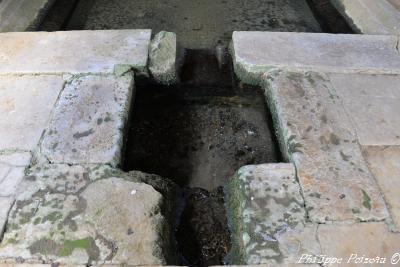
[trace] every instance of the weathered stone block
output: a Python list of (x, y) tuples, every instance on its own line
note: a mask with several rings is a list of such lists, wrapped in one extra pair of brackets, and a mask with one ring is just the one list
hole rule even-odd
[(354, 31), (366, 34), (394, 34), (392, 35), (400, 34), (400, 12), (386, 0), (379, 1), (373, 0), (330, 0), (347, 21)]
[(400, 146), (368, 146), (363, 148), (364, 155), (369, 164), (370, 169), (375, 177), (387, 204), (390, 212), (393, 218), (394, 223), (397, 227), (397, 231), (400, 231), (400, 196), (399, 192), (400, 186)]
[[(10, 167), (10, 168), (6, 175), (2, 178), (0, 178), (0, 196), (10, 196), (15, 194), (17, 190), (18, 186), (24, 178), (25, 174), (24, 172), (25, 168), (21, 167)], [(0, 163), (0, 165), (0, 170), (2, 167)]]
[(150, 61), (149, 64), (149, 69), (154, 79), (159, 83), (168, 85), (173, 84), (177, 82), (177, 68), (176, 70), (177, 45), (176, 34), (171, 32), (161, 31), (154, 38), (151, 43), (150, 48), (149, 57)]
[(151, 30), (110, 30), (108, 31), (79, 31), (45, 32), (7, 33), (0, 34), (0, 73), (4, 74), (13, 73), (32, 73), (36, 74), (41, 73), (63, 74), (65, 73), (78, 74), (113, 73), (115, 69), (119, 74), (132, 68), (141, 71), (147, 66), (148, 52), (151, 34)]
[(261, 32), (234, 32), (232, 44), (235, 72), (242, 81), (250, 83), (258, 83), (262, 74), (272, 69), (281, 69), (295, 71), (315, 71), (341, 73), (382, 73), (391, 74), (400, 74), (400, 56), (397, 49), (398, 37), (394, 36), (329, 34), (317, 33)]
[(64, 85), (64, 80), (57, 76), (44, 75), (42, 76), (0, 76), (0, 150), (20, 150), (31, 151), (35, 149), (50, 117), (50, 113), (55, 103), (58, 96)]
[[(398, 252), (400, 241), (400, 234), (391, 233), (387, 229), (385, 223), (372, 223), (361, 223), (349, 225), (340, 225), (334, 224), (320, 225), (318, 231), (318, 238), (320, 241), (322, 251), (322, 255), (326, 255), (343, 259), (342, 264), (337, 264), (337, 266), (358, 266), (367, 264), (371, 266), (392, 266), (391, 261), (392, 257)], [(362, 261), (361, 257), (368, 258), (373, 260), (377, 258), (387, 258), (384, 264), (379, 262), (363, 263), (357, 262), (356, 257)], [(396, 261), (398, 258), (394, 258)]]
[(377, 75), (355, 74), (328, 74), (330, 80), (342, 102), (352, 123), (355, 127), (360, 145), (400, 145), (400, 75)]
[(269, 105), (273, 114), (274, 122), (278, 130), (278, 136), (283, 154), (296, 165), (297, 175), (301, 185), (309, 218), (313, 222), (356, 220), (366, 221), (371, 220), (381, 220), (388, 217), (388, 213), (380, 191), (364, 160), (360, 150), (354, 128), (343, 109), (342, 102), (326, 75), (311, 73), (272, 72), (266, 75), (265, 91)]
[[(94, 166), (90, 167), (59, 165), (46, 165), (34, 169), (21, 186), (16, 202), (10, 213), (7, 229), (0, 247), (0, 261), (11, 263), (21, 262), (30, 263), (47, 263), (56, 262), (73, 265), (100, 264), (153, 265), (165, 265), (167, 248), (169, 247), (169, 232), (163, 208), (168, 204), (169, 196), (164, 196), (149, 185), (141, 182), (155, 178), (150, 175), (137, 172), (126, 174), (106, 166)], [(165, 181), (164, 186), (168, 187)]]
[(84, 76), (73, 78), (66, 86), (55, 108), (52, 118), (44, 136), (41, 146), (41, 152), (51, 163), (69, 163), (73, 164), (88, 163), (110, 164), (114, 166), (120, 164), (123, 141), (123, 132), (126, 125), (133, 92), (134, 83), (132, 75), (117, 77), (111, 75), (109, 76)]
[(307, 236), (302, 233), (306, 231), (304, 203), (300, 193), (300, 188), (295, 176), (295, 170), (293, 164), (265, 164), (242, 167), (226, 188), (228, 215), (230, 221), (233, 247), (229, 257), (232, 264), (240, 264), (295, 263), (299, 253), (306, 251), (310, 253), (318, 253), (318, 246), (314, 235)]

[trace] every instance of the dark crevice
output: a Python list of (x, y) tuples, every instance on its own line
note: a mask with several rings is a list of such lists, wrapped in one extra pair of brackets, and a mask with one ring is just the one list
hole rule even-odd
[(331, 0), (307, 0), (309, 5), (320, 25), (323, 31), (329, 33), (334, 33), (338, 34), (342, 33), (347, 34), (354, 34), (354, 32), (345, 19), (336, 8), (332, 5)]

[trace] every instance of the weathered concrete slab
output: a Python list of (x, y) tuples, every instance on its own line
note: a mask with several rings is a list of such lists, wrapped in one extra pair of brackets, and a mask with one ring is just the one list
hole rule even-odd
[(365, 73), (400, 73), (400, 55), (397, 48), (398, 36), (351, 35), (335, 34), (309, 33), (246, 32), (234, 32), (232, 44), (233, 56), (235, 71), (239, 78), (245, 82), (252, 83), (257, 83), (261, 74), (275, 68), (296, 71), (314, 71), (344, 73), (352, 72), (356, 73), (360, 72)]
[(5, 226), (7, 222), (9, 212), (14, 202), (14, 197), (0, 197), (0, 240), (2, 239), (5, 228)]
[(149, 70), (155, 80), (160, 83), (168, 85), (173, 84), (177, 82), (177, 69), (176, 65), (177, 51), (177, 41), (176, 34), (171, 32), (161, 31), (156, 35), (152, 41), (150, 46), (149, 59)]
[(64, 81), (61, 77), (57, 76), (44, 75), (40, 76), (0, 76), (0, 150), (18, 150), (31, 151), (36, 147), (49, 119), (51, 111), (55, 103), (58, 96), (64, 85)]
[(375, 1), (377, 0), (331, 0), (332, 3), (347, 21), (354, 31), (366, 34), (393, 34), (395, 35), (400, 33), (400, 12), (386, 0)]
[[(341, 264), (331, 265), (332, 266), (360, 266), (364, 265), (377, 266), (395, 266), (399, 264), (399, 255), (395, 253), (399, 253), (400, 234), (391, 233), (387, 229), (385, 223), (372, 223), (361, 223), (349, 225), (338, 225), (334, 224), (320, 225), (318, 231), (318, 238), (320, 242), (322, 250), (322, 255), (327, 255), (331, 257), (342, 258), (343, 260)], [(382, 258), (386, 258), (385, 264), (374, 261), (364, 263), (365, 258), (376, 261), (377, 257)], [(395, 260), (394, 264), (390, 263), (392, 259)], [(364, 256), (364, 260), (360, 258)]]
[(151, 30), (111, 30), (109, 31), (79, 31), (57, 32), (11, 33), (6, 33), (0, 34), (0, 74), (17, 73), (70, 73), (74, 74), (87, 73), (122, 73), (132, 68), (139, 70), (143, 70), (147, 65), (148, 49), (150, 42)]
[(0, 3), (0, 32), (17, 32), (29, 30), (35, 30), (39, 26), (42, 21), (48, 10), (52, 5), (56, 1), (52, 0), (17, 0), (19, 1), (11, 0), (2, 0)]
[(72, 79), (66, 86), (53, 112), (53, 116), (45, 133), (41, 146), (41, 152), (51, 163), (68, 163), (72, 164), (89, 163), (109, 164), (115, 166), (120, 164), (123, 141), (123, 130), (126, 125), (134, 86), (133, 75), (128, 75), (117, 77), (112, 75), (106, 76), (80, 76)]
[(295, 169), (293, 164), (263, 164), (242, 167), (226, 188), (227, 198), (227, 204), (233, 242), (233, 246), (229, 257), (230, 263), (239, 264), (296, 263), (302, 252), (319, 253), (319, 247), (314, 234), (308, 235), (311, 229), (306, 229), (304, 203), (300, 193), (300, 188), (295, 175)]
[(264, 86), (268, 102), (271, 109), (278, 132), (279, 140), (283, 154), (296, 165), (297, 175), (301, 185), (309, 217), (312, 222), (355, 220), (367, 221), (384, 219), (388, 217), (388, 213), (380, 191), (373, 177), (370, 173), (360, 150), (354, 128), (343, 110), (340, 99), (326, 75), (311, 73), (272, 72), (265, 75), (266, 82)]
[(169, 244), (168, 226), (162, 209), (167, 203), (168, 197), (163, 196), (151, 186), (141, 181), (150, 179), (147, 174), (137, 173), (125, 174), (106, 166), (85, 167), (77, 165), (71, 167), (66, 165), (45, 165), (32, 170), (31, 175), (27, 176), (20, 190), (15, 204), (9, 215), (7, 229), (0, 247), (0, 261), (10, 263), (47, 263), (58, 262), (62, 264), (82, 265), (91, 264), (165, 265), (165, 251)]
[(364, 155), (369, 164), (370, 169), (375, 177), (387, 204), (398, 231), (400, 231), (400, 196), (399, 192), (400, 184), (400, 146), (367, 146), (363, 148)]
[(329, 74), (329, 78), (336, 91), (343, 103), (348, 115), (355, 126), (360, 145), (400, 145), (400, 75), (376, 75), (354, 74)]

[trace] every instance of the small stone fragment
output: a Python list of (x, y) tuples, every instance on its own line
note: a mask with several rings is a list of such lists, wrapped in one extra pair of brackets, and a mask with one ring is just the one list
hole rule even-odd
[(162, 84), (169, 85), (173, 84), (177, 82), (176, 65), (176, 53), (177, 51), (176, 34), (171, 32), (161, 31), (154, 38), (151, 43), (150, 48), (150, 58), (149, 69), (154, 79), (158, 82)]

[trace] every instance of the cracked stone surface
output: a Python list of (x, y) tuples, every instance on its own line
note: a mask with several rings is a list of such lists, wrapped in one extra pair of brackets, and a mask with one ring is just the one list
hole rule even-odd
[(356, 74), (328, 74), (330, 80), (336, 91), (343, 103), (348, 115), (355, 127), (360, 145), (372, 146), (393, 145), (400, 145), (400, 107), (400, 75), (378, 75)]
[(149, 69), (153, 77), (156, 81), (166, 85), (173, 84), (177, 82), (177, 71), (176, 67), (177, 47), (177, 38), (175, 33), (171, 32), (162, 31), (155, 35), (152, 41), (150, 46), (149, 59)]
[(399, 192), (400, 184), (400, 146), (367, 146), (363, 148), (364, 155), (368, 162), (372, 173), (373, 173), (382, 192), (397, 229), (397, 231), (400, 231), (400, 196)]
[(36, 147), (50, 117), (51, 111), (64, 84), (62, 77), (49, 75), (35, 76), (25, 75), (27, 76), (0, 76), (0, 150), (15, 151), (13, 150), (28, 151), (32, 151)]
[(151, 186), (141, 181), (152, 179), (152, 176), (137, 172), (126, 174), (106, 166), (95, 166), (91, 167), (59, 165), (47, 165), (33, 169), (25, 179), (15, 204), (10, 212), (7, 229), (3, 241), (0, 245), (0, 262), (50, 263), (56, 261), (62, 264), (105, 264), (157, 265), (165, 264), (165, 247), (168, 243), (168, 232), (165, 218), (162, 214), (161, 208), (167, 200)]
[(142, 70), (146, 67), (151, 34), (151, 30), (111, 30), (107, 31), (80, 31), (44, 32), (4, 33), (0, 34), (0, 74), (47, 73), (58, 74), (71, 73), (69, 74), (110, 73), (123, 73), (133, 68), (137, 70)]
[(295, 176), (295, 169), (293, 164), (265, 164), (261, 165), (253, 165), (242, 167), (226, 188), (228, 210), (233, 240), (233, 247), (229, 257), (232, 264), (242, 264), (295, 263), (301, 253), (318, 253), (319, 247), (311, 228), (306, 227), (304, 201), (300, 194), (300, 188)]
[(272, 72), (265, 75), (266, 82), (264, 86), (268, 102), (271, 109), (278, 132), (279, 140), (284, 156), (296, 165), (297, 175), (301, 185), (309, 218), (313, 222), (356, 220), (366, 221), (373, 220), (382, 220), (388, 218), (388, 213), (380, 191), (363, 158), (353, 126), (344, 112), (340, 98), (326, 75), (314, 73)]
[(133, 77), (131, 74), (119, 77), (111, 76), (85, 76), (74, 78), (67, 84), (53, 112), (53, 116), (47, 129), (41, 144), (41, 152), (51, 163), (68, 163), (72, 164), (89, 163), (110, 164), (113, 166), (119, 165), (121, 160), (121, 153), (123, 142), (123, 131), (126, 124), (132, 97), (134, 84)]
[(232, 42), (234, 67), (236, 74), (242, 81), (250, 83), (258, 83), (262, 74), (272, 69), (278, 69), (294, 71), (310, 71), (344, 73), (373, 73), (400, 74), (400, 55), (396, 46), (398, 42), (398, 36), (390, 35), (366, 35), (332, 34), (268, 32), (234, 32)]
[(8, 218), (8, 216), (10, 209), (11, 209), (14, 202), (14, 197), (9, 196), (7, 197), (0, 196), (0, 240), (2, 240), (3, 235)]

